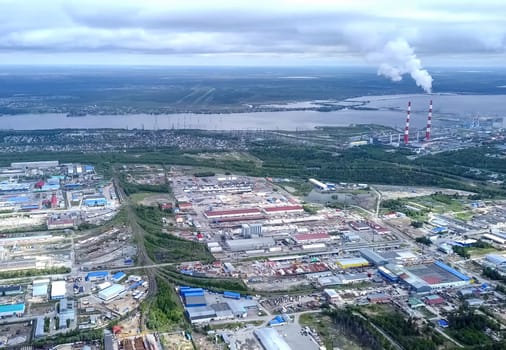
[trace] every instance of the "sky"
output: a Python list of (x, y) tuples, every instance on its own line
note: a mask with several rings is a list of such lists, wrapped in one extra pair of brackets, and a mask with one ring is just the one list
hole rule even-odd
[(269, 65), (296, 66), (319, 65), (369, 65), (377, 67), (378, 72), (394, 80), (408, 72), (415, 79), (429, 79), (423, 76), (424, 66), (502, 66), (506, 61), (506, 2), (502, 0), (375, 0), (183, 0), (0, 0), (0, 64), (37, 64), (174, 65)]

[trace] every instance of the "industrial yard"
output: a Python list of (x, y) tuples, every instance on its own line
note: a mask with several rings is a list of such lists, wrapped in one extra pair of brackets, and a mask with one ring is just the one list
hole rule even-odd
[[(298, 322), (300, 315), (351, 306), (385, 305), (399, 312), (431, 322), (443, 332), (448, 313), (462, 306), (477, 308), (485, 306), (499, 316), (504, 310), (505, 295), (480, 270), (485, 268), (505, 272), (503, 201), (469, 201), (469, 193), (455, 191), (435, 192), (422, 187), (412, 196), (413, 190), (391, 186), (371, 189), (368, 184), (334, 184), (308, 178), (314, 196), (354, 191), (370, 199), (366, 210), (351, 206), (339, 208), (313, 203), (288, 191), (275, 179), (229, 174), (208, 174), (189, 167), (146, 165), (121, 166), (120, 173), (127, 184), (159, 189), (170, 188), (170, 192), (141, 193), (134, 196), (135, 205), (148, 206), (157, 211), (161, 233), (201, 245), (213, 258), (210, 262), (192, 260), (175, 263), (151, 263), (153, 267), (170, 267), (174, 273), (191, 278), (241, 282), (245, 289), (241, 291), (168, 284), (184, 311), (184, 321), (200, 332), (211, 329), (213, 333), (196, 337), (196, 343), (210, 349), (224, 343), (235, 349), (270, 349), (275, 343), (290, 349), (318, 349), (329, 342), (315, 329), (309, 329)], [(117, 192), (113, 182), (104, 180), (92, 167), (45, 162), (38, 164), (22, 164), (25, 170), (35, 166), (52, 183), (32, 182), (26, 188), (13, 185), (3, 199), (11, 204), (3, 219), (12, 221), (16, 216), (39, 220), (30, 230), (22, 219), (14, 232), (6, 233), (0, 238), (2, 273), (12, 273), (12, 279), (2, 284), (0, 310), (6, 335), (3, 344), (20, 344), (65, 334), (72, 330), (93, 331), (118, 321), (118, 326), (104, 336), (104, 341), (119, 349), (172, 349), (176, 338), (146, 331), (142, 303), (151, 296), (152, 275), (138, 274), (136, 262), (140, 252), (135, 229), (124, 220), (110, 221), (121, 207), (119, 200), (125, 194)], [(383, 197), (395, 201), (396, 211), (387, 207), (376, 212), (370, 206)], [(191, 349), (192, 334), (182, 331), (178, 344)], [(474, 255), (472, 262), (461, 259), (459, 248)], [(23, 203), (36, 203), (22, 198), (39, 198), (38, 207), (29, 209)], [(413, 216), (424, 219), (422, 225), (412, 226)], [(16, 275), (22, 270), (42, 276)]]

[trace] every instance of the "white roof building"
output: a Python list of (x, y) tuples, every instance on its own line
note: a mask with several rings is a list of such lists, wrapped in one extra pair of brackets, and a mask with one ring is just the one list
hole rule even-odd
[(53, 281), (51, 284), (51, 299), (60, 299), (65, 298), (66, 294), (66, 285), (65, 281)]

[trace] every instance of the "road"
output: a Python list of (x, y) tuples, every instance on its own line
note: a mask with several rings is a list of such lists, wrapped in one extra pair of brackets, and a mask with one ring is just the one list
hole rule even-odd
[(372, 186), (370, 186), (370, 188), (377, 196), (377, 201), (376, 206), (375, 217), (378, 218), (379, 216), (379, 211), (382, 198), (382, 194)]

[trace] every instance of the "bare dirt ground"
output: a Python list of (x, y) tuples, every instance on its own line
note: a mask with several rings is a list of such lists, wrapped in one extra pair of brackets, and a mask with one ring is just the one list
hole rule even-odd
[(473, 194), (472, 192), (468, 192), (464, 191), (448, 189), (443, 189), (435, 187), (428, 187), (406, 186), (377, 185), (374, 185), (374, 188), (381, 192), (383, 200), (403, 198), (413, 197), (428, 196), (436, 192), (441, 192), (445, 194), (449, 194), (468, 195)]

